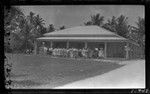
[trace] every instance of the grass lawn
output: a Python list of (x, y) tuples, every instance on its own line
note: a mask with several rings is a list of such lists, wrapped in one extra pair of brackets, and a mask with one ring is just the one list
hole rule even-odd
[[(99, 61), (96, 61), (88, 59), (80, 59), (62, 58), (55, 58), (48, 56), (32, 55), (14, 54), (12, 59), (8, 58), (9, 60), (9, 62), (13, 62), (13, 65), (11, 78), (13, 81), (12, 85), (17, 88), (18, 87), (23, 88), (21, 87), (26, 87), (28, 88), (36, 86), (44, 85), (49, 84), (51, 85), (51, 88), (67, 84), (71, 82), (72, 82), (90, 77), (91, 77), (105, 73), (120, 67), (123, 66), (115, 63), (111, 63)], [(10, 54), (6, 54), (7, 57), (9, 57), (12, 55)]]

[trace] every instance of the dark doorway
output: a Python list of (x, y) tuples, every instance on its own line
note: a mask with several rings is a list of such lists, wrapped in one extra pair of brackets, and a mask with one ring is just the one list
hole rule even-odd
[(53, 42), (53, 48), (66, 48), (66, 42)]
[(96, 48), (99, 48), (97, 49), (102, 48), (104, 49), (104, 43), (102, 42), (88, 42), (88, 48), (92, 49), (92, 50)]
[(85, 44), (84, 46), (84, 42), (69, 42), (69, 48), (76, 48), (80, 49), (84, 48)]

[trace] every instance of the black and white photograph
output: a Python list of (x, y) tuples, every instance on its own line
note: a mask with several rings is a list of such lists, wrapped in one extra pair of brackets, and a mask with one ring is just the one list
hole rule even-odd
[(4, 8), (4, 53), (6, 57), (5, 62), (5, 79), (6, 77), (5, 86), (6, 88), (17, 89), (121, 89), (146, 88), (145, 75), (146, 75), (145, 64), (145, 5), (19, 5), (13, 5), (10, 9)]

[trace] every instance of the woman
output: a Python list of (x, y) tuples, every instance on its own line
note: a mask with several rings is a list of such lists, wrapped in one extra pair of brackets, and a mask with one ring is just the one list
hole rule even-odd
[(96, 58), (98, 57), (98, 48), (95, 48), (93, 53), (93, 57)]
[(98, 57), (100, 58), (104, 58), (104, 53), (103, 48), (100, 48), (99, 52), (98, 53)]

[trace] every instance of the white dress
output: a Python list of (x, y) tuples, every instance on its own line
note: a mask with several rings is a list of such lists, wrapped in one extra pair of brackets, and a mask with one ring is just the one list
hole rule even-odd
[(104, 57), (104, 55), (103, 50), (99, 50), (98, 56), (100, 57)]

